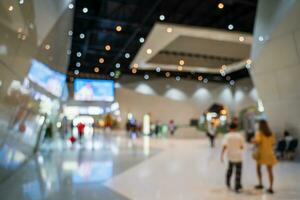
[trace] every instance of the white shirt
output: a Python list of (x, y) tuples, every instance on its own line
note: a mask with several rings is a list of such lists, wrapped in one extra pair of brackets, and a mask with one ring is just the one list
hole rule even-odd
[(229, 161), (236, 162), (240, 162), (244, 159), (243, 158), (244, 138), (243, 137), (240, 133), (236, 132), (230, 132), (224, 136), (223, 146), (226, 146), (227, 148), (227, 156), (229, 160)]

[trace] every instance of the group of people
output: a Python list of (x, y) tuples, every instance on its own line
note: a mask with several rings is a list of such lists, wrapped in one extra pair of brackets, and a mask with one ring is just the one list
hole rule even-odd
[[(271, 194), (274, 194), (273, 187), (274, 178), (273, 173), (273, 166), (278, 162), (273, 148), (275, 144), (275, 137), (268, 124), (265, 120), (260, 120), (258, 130), (255, 135), (251, 140), (251, 143), (254, 144), (255, 148), (252, 155), (253, 158), (256, 162), (256, 170), (258, 181), (258, 183), (255, 187), (255, 189), (260, 190), (265, 189), (262, 180), (262, 172), (261, 170), (262, 166), (266, 166), (268, 174), (269, 181), (269, 185), (266, 191)], [(234, 169), (235, 171), (235, 182), (234, 189), (236, 192), (240, 192), (242, 188), (241, 177), (242, 173), (243, 159), (243, 151), (245, 147), (244, 137), (238, 132), (238, 126), (235, 122), (229, 125), (229, 133), (225, 135), (222, 147), (221, 157), (221, 161), (224, 162), (224, 156), (227, 152), (228, 166), (226, 174), (226, 184), (228, 188), (231, 188), (231, 179)]]

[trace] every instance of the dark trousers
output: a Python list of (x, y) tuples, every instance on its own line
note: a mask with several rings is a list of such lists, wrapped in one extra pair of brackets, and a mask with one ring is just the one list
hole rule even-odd
[(214, 147), (214, 142), (215, 136), (207, 132), (207, 137), (208, 137), (210, 141), (211, 147)]
[(226, 176), (226, 183), (229, 188), (231, 184), (231, 177), (234, 169), (235, 167), (235, 189), (240, 189), (242, 188), (241, 181), (242, 166), (242, 162), (233, 162), (229, 161), (229, 163)]

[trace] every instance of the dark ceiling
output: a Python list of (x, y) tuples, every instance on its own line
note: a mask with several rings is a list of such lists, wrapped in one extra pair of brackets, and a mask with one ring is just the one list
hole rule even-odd
[[(225, 0), (221, 1), (213, 0), (76, 0), (75, 9), (71, 58), (68, 73), (70, 81), (75, 77), (96, 78), (112, 78), (117, 79), (125, 75), (132, 74), (129, 65), (142, 44), (139, 40), (141, 37), (146, 39), (153, 26), (156, 22), (162, 22), (180, 24), (203, 27), (209, 27), (228, 30), (228, 24), (234, 25), (234, 31), (239, 31), (252, 33), (253, 31), (257, 0)], [(219, 75), (179, 72), (172, 72), (171, 76), (179, 76), (182, 78), (191, 78), (196, 80), (200, 75), (213, 81), (220, 82), (226, 81), (226, 77)], [(143, 77), (146, 73), (153, 77), (165, 77), (165, 72), (147, 71), (139, 71), (133, 76), (139, 76)], [(236, 79), (248, 76), (248, 72), (246, 68), (237, 72), (230, 74), (231, 79)], [(217, 7), (220, 2), (224, 4), (223, 10)], [(111, 49), (110, 51), (105, 50), (105, 45), (110, 45)], [(121, 26), (123, 31), (116, 31), (116, 26)], [(104, 63), (100, 64), (98, 58), (104, 58)], [(124, 58), (125, 53), (130, 53), (130, 58)], [(165, 15), (165, 20), (160, 20), (161, 15)], [(89, 10), (85, 14), (83, 11), (84, 7)], [(116, 68), (116, 63), (120, 63), (120, 68)], [(95, 72), (95, 67), (99, 67), (99, 72)], [(77, 56), (77, 52), (81, 53), (80, 57)], [(80, 34), (84, 34), (84, 37), (80, 38)]]

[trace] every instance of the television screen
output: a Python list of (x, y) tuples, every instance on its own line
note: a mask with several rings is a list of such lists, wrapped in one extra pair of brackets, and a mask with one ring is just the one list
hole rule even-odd
[(31, 81), (37, 84), (44, 89), (54, 95), (58, 97), (61, 97), (65, 83), (66, 79), (66, 75), (62, 73), (58, 72), (55, 71), (51, 69), (46, 65), (43, 63), (36, 60), (32, 60), (32, 64), (29, 72), (28, 77)]
[(114, 81), (110, 80), (105, 80), (85, 79), (75, 79), (74, 84), (74, 98), (75, 100), (84, 101), (103, 101), (110, 102), (114, 101)]

